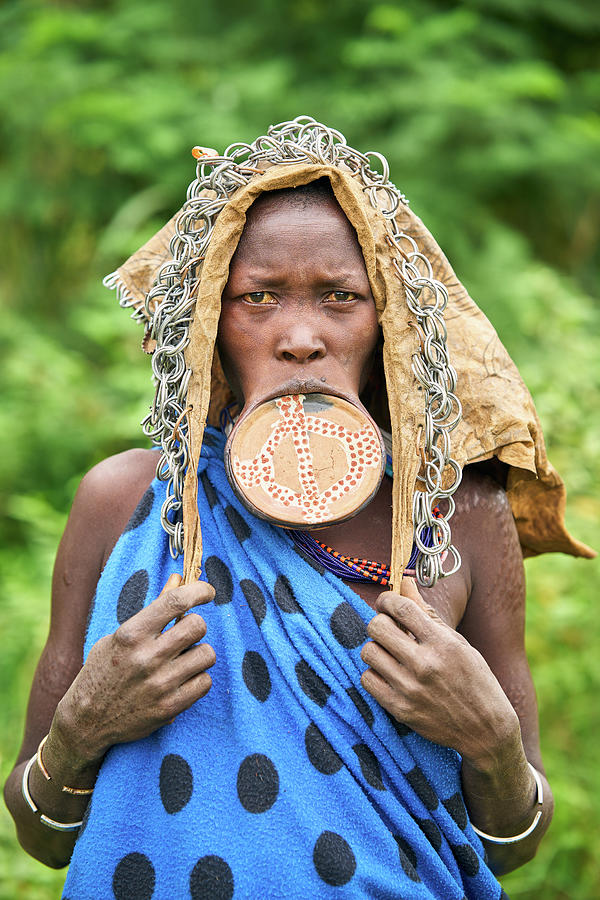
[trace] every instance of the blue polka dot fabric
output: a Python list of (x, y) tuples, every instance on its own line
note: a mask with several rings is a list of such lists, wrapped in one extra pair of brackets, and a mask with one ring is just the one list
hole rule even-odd
[[(255, 900), (259, 898), (438, 898), (501, 898), (501, 887), (485, 863), (481, 844), (470, 825), (460, 789), (460, 757), (452, 750), (434, 745), (394, 720), (361, 688), (361, 650), (372, 611), (345, 583), (301, 557), (285, 532), (251, 516), (234, 497), (224, 472), (222, 435), (208, 428), (199, 466), (199, 506), (204, 544), (203, 575), (216, 588), (215, 602), (197, 609), (207, 622), (207, 639), (217, 652), (211, 692), (170, 724), (138, 742), (114, 746), (106, 756), (72, 858), (63, 895), (71, 900), (180, 900)], [(99, 638), (113, 631), (159, 594), (170, 573), (181, 570), (181, 560), (173, 561), (159, 519), (166, 486), (154, 480), (121, 536), (99, 581), (86, 635), (85, 655)]]

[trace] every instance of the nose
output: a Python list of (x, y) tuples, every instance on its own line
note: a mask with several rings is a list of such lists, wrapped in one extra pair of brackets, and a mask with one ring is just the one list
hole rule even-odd
[(321, 336), (307, 322), (298, 321), (288, 326), (278, 339), (276, 349), (276, 359), (303, 364), (323, 358), (326, 354), (325, 344)]

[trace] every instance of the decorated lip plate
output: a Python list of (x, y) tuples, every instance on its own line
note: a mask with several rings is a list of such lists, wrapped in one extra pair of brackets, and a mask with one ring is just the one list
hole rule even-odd
[(229, 437), (225, 450), (225, 464), (228, 477), (237, 496), (254, 515), (284, 527), (306, 530), (322, 528), (351, 518), (363, 509), (375, 496), (385, 471), (385, 450), (380, 432), (364, 409), (342, 398), (318, 393), (281, 396), (261, 404), (239, 419)]

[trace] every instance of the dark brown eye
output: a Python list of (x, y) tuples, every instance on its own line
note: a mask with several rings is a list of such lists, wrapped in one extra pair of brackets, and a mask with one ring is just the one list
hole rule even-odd
[(268, 291), (257, 291), (245, 293), (240, 298), (245, 302), (251, 305), (258, 305), (273, 304), (277, 302), (273, 296)]
[(325, 299), (325, 302), (350, 302), (357, 299), (358, 295), (356, 293), (347, 291), (333, 291), (329, 293)]

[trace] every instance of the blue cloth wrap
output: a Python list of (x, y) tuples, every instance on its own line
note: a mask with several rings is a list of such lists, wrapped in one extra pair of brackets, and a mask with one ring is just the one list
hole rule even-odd
[[(360, 651), (373, 610), (340, 579), (306, 562), (285, 532), (251, 516), (235, 498), (224, 472), (222, 435), (208, 428), (199, 465), (199, 507), (204, 545), (203, 576), (216, 587), (215, 601), (197, 608), (207, 623), (207, 640), (216, 651), (212, 690), (171, 723), (138, 742), (116, 745), (106, 755), (72, 858), (63, 897), (72, 900), (180, 900), (216, 900), (270, 898), (444, 898), (501, 898), (501, 887), (485, 863), (481, 843), (471, 828), (461, 795), (459, 754), (428, 741), (392, 719), (362, 688)], [(158, 595), (171, 573), (182, 571), (181, 559), (172, 560), (159, 518), (166, 486), (156, 479), (147, 491), (109, 559), (99, 581), (85, 640), (85, 656), (99, 638), (111, 632)]]

